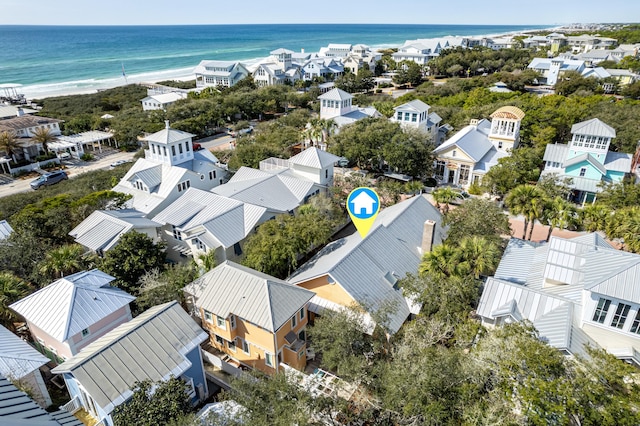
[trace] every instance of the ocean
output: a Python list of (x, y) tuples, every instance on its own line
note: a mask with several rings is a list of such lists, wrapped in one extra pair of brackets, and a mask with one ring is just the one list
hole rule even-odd
[(66, 94), (85, 93), (134, 82), (150, 82), (171, 79), (187, 79), (193, 76), (193, 68), (202, 60), (237, 60), (251, 63), (268, 56), (270, 51), (281, 47), (296, 51), (315, 52), (330, 43), (366, 44), (372, 47), (397, 47), (409, 39), (441, 37), (451, 35), (467, 36), (501, 34), (549, 27), (538, 25), (397, 25), (375, 24), (265, 24), (259, 25), (128, 26), (0, 26), (0, 84), (14, 83), (23, 85), (19, 91), (31, 99)]

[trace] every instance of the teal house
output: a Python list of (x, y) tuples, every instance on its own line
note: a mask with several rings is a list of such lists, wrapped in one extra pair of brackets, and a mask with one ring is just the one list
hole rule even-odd
[(544, 156), (545, 166), (540, 176), (554, 174), (560, 179), (571, 178), (572, 197), (573, 201), (584, 204), (595, 201), (597, 193), (601, 191), (600, 183), (613, 183), (620, 182), (627, 174), (631, 173), (632, 161), (632, 154), (609, 151), (610, 142), (617, 136), (614, 128), (596, 118), (575, 124), (571, 127), (572, 139), (568, 144), (551, 144), (547, 145)]

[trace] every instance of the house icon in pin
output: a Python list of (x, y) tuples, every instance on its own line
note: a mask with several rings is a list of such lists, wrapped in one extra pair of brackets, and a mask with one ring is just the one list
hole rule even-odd
[(352, 214), (359, 216), (372, 216), (375, 211), (374, 206), (379, 202), (365, 191), (363, 190), (349, 201), (353, 206), (352, 210)]

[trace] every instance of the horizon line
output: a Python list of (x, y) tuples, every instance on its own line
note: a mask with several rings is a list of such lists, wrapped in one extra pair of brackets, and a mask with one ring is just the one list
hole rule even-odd
[(576, 25), (591, 25), (632, 24), (630, 23), (554, 23), (542, 24), (544, 23), (534, 24), (530, 23), (524, 24), (509, 24), (495, 23), (479, 24), (457, 23), (440, 23), (436, 24), (414, 23), (388, 23), (338, 22), (292, 23), (281, 23), (276, 22), (272, 23), (215, 23), (205, 24), (201, 23), (169, 24), (4, 24), (0, 23), (0, 27), (15, 27), (22, 26), (45, 27), (127, 27), (148, 26), (152, 27), (185, 26), (211, 26), (256, 25), (285, 25), (289, 26), (308, 25), (375, 25), (398, 26), (470, 26), (478, 27), (487, 26), (503, 26), (507, 27), (520, 26), (553, 26)]

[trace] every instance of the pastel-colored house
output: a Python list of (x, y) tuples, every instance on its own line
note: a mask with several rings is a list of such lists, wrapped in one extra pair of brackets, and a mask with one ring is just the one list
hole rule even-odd
[(165, 381), (173, 377), (182, 379), (188, 384), (188, 395), (193, 405), (203, 401), (208, 397), (208, 388), (201, 355), (200, 344), (207, 339), (207, 335), (180, 306), (178, 302), (174, 301), (151, 308), (132, 320), (112, 330), (85, 348), (78, 354), (53, 369), (53, 373), (62, 375), (71, 397), (71, 402), (64, 406), (71, 411), (84, 410), (97, 421), (106, 426), (113, 426), (112, 412), (118, 406), (128, 401), (133, 394), (132, 390), (137, 382), (148, 380), (154, 382)]
[(73, 274), (57, 280), (34, 293), (12, 304), (10, 308), (20, 314), (26, 321), (37, 348), (55, 362), (62, 362), (76, 354), (91, 343), (119, 325), (131, 320), (132, 316), (129, 305), (136, 297), (110, 285), (115, 278), (97, 269)]
[(200, 255), (214, 250), (216, 263), (229, 259), (235, 259), (242, 255), (244, 242), (257, 226), (271, 217), (266, 208), (247, 203), (190, 187), (183, 195), (154, 217), (154, 221), (162, 224), (161, 236), (167, 243), (167, 256), (174, 261), (181, 261), (187, 258), (196, 258)]
[(203, 327), (209, 332), (211, 345), (221, 352), (227, 360), (268, 373), (275, 373), (282, 362), (301, 371), (306, 365), (306, 327), (308, 319), (307, 305), (310, 299), (314, 296), (312, 292), (265, 274), (229, 261), (226, 261), (184, 288), (188, 301), (193, 306), (193, 314), (201, 319)]
[(541, 338), (564, 353), (585, 355), (584, 344), (602, 348), (621, 359), (640, 367), (640, 298), (637, 291), (637, 278), (640, 271), (640, 255), (616, 250), (598, 232), (567, 239), (553, 236), (548, 243), (537, 243), (511, 238), (494, 276), (487, 279), (477, 310), (483, 324), (490, 327), (525, 320), (531, 321), (538, 331)]
[(595, 201), (596, 194), (601, 191), (600, 183), (614, 183), (619, 182), (631, 172), (633, 155), (631, 154), (609, 151), (610, 141), (616, 137), (616, 130), (598, 119), (594, 118), (586, 121), (574, 124), (571, 129), (572, 139), (568, 144), (548, 144), (543, 158), (546, 164), (540, 176), (553, 174), (560, 178), (571, 178), (570, 186), (573, 190), (572, 198), (577, 202), (586, 203)]
[(85, 426), (82, 422), (71, 414), (63, 410), (58, 410), (51, 412), (46, 411), (28, 395), (19, 389), (0, 373), (0, 424), (8, 426), (18, 426), (22, 425), (35, 426)]
[[(46, 408), (51, 405), (52, 401), (43, 378), (40, 368), (49, 362), (49, 359), (34, 349), (31, 345), (2, 326), (0, 326), (0, 377), (5, 377), (18, 382), (29, 389), (32, 397), (41, 407)], [(0, 419), (3, 417), (0, 412)]]
[(434, 150), (436, 158), (435, 173), (436, 178), (442, 182), (461, 186), (465, 188), (474, 183), (481, 183), (483, 177), (492, 166), (496, 165), (499, 159), (510, 155), (510, 152), (518, 147), (521, 121), (525, 115), (518, 107), (506, 106), (498, 109), (490, 116), (492, 121), (484, 120), (472, 120), (470, 124), (462, 129)]
[(372, 333), (376, 325), (372, 317), (377, 310), (391, 308), (388, 321), (384, 326), (389, 334), (395, 334), (407, 319), (419, 312), (420, 308), (404, 296), (397, 282), (409, 273), (415, 274), (424, 254), (443, 241), (444, 235), (439, 211), (423, 196), (417, 196), (380, 211), (371, 229), (364, 239), (357, 232), (328, 245), (291, 275), (286, 281), (316, 293), (309, 304), (310, 320), (323, 313), (325, 309), (337, 311), (355, 304), (367, 310), (367, 330)]
[(69, 233), (75, 240), (76, 243), (80, 244), (89, 250), (98, 254), (102, 255), (116, 245), (122, 235), (132, 230), (146, 235), (155, 241), (158, 240), (158, 229), (162, 225), (145, 217), (144, 213), (131, 209), (123, 209), (121, 210), (99, 210), (95, 211), (71, 231)]

